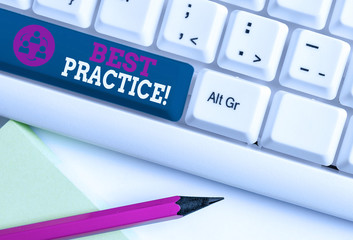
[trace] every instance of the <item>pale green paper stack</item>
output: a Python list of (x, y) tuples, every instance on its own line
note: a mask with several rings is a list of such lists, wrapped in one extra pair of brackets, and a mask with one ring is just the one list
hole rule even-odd
[[(0, 229), (42, 221), (74, 215), (98, 210), (52, 163), (55, 159), (55, 155), (50, 151), (32, 131), (28, 126), (12, 121), (10, 121), (0, 129)], [(79, 239), (120, 240), (128, 239), (119, 231), (107, 233), (81, 238)]]

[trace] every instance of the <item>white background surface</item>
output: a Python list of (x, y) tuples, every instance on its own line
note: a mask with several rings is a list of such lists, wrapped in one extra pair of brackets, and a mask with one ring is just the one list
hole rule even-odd
[(261, 239), (281, 240), (292, 239), (349, 240), (353, 239), (353, 223), (292, 205), (264, 197), (170, 169), (114, 152), (52, 134), (38, 129), (34, 130), (54, 152), (58, 157), (57, 166), (98, 206), (102, 208), (114, 207), (176, 195), (193, 196), (223, 196), (225, 200), (183, 218), (176, 220), (132, 228), (123, 232), (133, 240), (199, 240), (225, 240), (244, 239), (248, 240)]

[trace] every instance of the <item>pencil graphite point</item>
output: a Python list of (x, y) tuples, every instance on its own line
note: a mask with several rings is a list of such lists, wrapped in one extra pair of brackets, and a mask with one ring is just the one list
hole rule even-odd
[(223, 197), (190, 197), (180, 196), (180, 199), (176, 202), (180, 207), (180, 211), (176, 214), (184, 216), (215, 203), (224, 199)]

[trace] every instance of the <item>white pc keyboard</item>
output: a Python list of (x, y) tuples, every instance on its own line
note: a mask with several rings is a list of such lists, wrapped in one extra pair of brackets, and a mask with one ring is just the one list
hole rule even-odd
[(0, 23), (3, 27), (0, 42), (2, 46), (0, 61), (0, 116), (16, 120), (153, 162), (335, 216), (353, 221), (353, 61), (350, 54), (353, 41), (353, 0), (143, 0), (0, 0)]

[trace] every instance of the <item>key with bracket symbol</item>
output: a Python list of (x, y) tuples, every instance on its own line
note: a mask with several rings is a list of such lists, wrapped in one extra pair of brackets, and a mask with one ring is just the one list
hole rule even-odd
[[(228, 26), (220, 52), (218, 60), (218, 64), (220, 67), (266, 81), (270, 81), (274, 79), (282, 53), (288, 32), (288, 28), (285, 24), (263, 17), (242, 11), (234, 11), (231, 15), (229, 21)], [(266, 32), (262, 30), (266, 28)], [(266, 33), (271, 32), (271, 34)]]
[[(168, 3), (165, 15), (157, 42), (157, 46), (162, 50), (170, 52), (207, 63), (213, 62), (216, 52), (223, 29), (224, 24), (227, 16), (227, 9), (223, 6), (214, 2), (199, 0), (171, 0)], [(199, 28), (200, 22), (209, 27), (205, 28)]]

